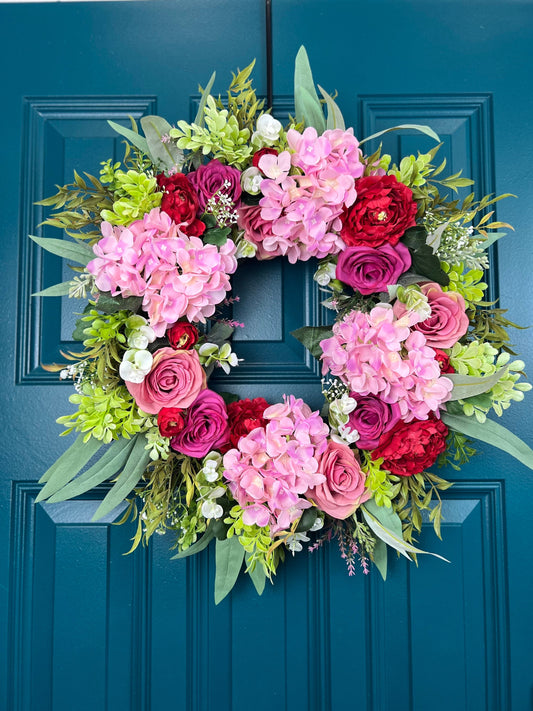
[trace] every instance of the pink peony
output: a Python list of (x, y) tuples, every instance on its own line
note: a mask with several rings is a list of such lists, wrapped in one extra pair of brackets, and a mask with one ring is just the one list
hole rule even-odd
[(366, 475), (362, 471), (360, 465), (353, 452), (347, 445), (329, 440), (324, 453), (319, 461), (319, 470), (325, 477), (325, 481), (309, 491), (307, 495), (321, 510), (337, 519), (346, 519), (353, 513), (359, 505), (371, 497), (371, 493), (365, 490)]
[[(432, 282), (421, 284), (422, 293), (427, 297), (432, 314), (426, 319), (413, 325), (412, 328), (424, 335), (427, 345), (437, 348), (450, 348), (467, 332), (469, 325), (465, 302), (462, 296), (454, 291), (444, 292), (439, 284)], [(406, 305), (396, 300), (394, 307), (395, 314), (400, 318), (407, 310)]]
[(152, 367), (142, 383), (137, 383), (126, 382), (126, 386), (140, 409), (150, 414), (157, 414), (163, 408), (187, 408), (195, 401), (198, 395), (206, 386), (206, 376), (195, 350), (176, 350), (166, 347), (155, 351)]

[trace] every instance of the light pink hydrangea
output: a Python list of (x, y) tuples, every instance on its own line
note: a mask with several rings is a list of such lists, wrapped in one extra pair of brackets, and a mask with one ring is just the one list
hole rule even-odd
[(273, 405), (266, 409), (263, 416), (268, 422), (266, 426), (257, 428), (239, 440), (238, 447), (230, 450), (223, 456), (224, 474), (233, 497), (244, 510), (243, 520), (246, 525), (270, 526), (271, 533), (288, 529), (291, 523), (301, 516), (302, 510), (310, 507), (311, 503), (303, 497), (309, 489), (325, 482), (325, 476), (319, 472), (319, 459), (326, 448), (329, 429), (317, 411), (313, 412), (303, 401), (291, 395), (281, 403)]
[(189, 321), (203, 321), (214, 314), (216, 305), (222, 301), (230, 289), (229, 275), (236, 271), (235, 244), (230, 240), (220, 247), (203, 243), (199, 237), (185, 235), (166, 213), (155, 207), (140, 220), (135, 221), (127, 227), (115, 226), (103, 221), (101, 228), (103, 237), (93, 248), (96, 258), (87, 265), (88, 271), (94, 275), (96, 286), (102, 291), (110, 291), (113, 296), (143, 296), (143, 308), (148, 314), (150, 325), (158, 337), (163, 336), (168, 326), (185, 316)]
[(323, 374), (329, 372), (347, 384), (356, 396), (377, 395), (388, 404), (398, 403), (403, 421), (427, 419), (429, 413), (433, 412), (438, 416), (439, 408), (449, 399), (453, 384), (450, 379), (442, 376), (434, 350), (426, 345), (426, 338), (419, 332), (410, 330), (408, 316), (397, 319), (390, 305), (377, 305), (369, 314), (353, 310), (333, 326), (333, 337), (321, 341), (323, 368)]
[[(270, 177), (261, 182), (263, 197), (260, 201), (262, 219), (270, 224), (270, 230), (262, 232), (258, 257), (267, 258), (286, 255), (291, 263), (313, 257), (323, 258), (329, 254), (336, 254), (345, 246), (339, 235), (341, 224), (340, 217), (345, 207), (351, 206), (356, 198), (355, 180), (363, 175), (364, 169), (358, 142), (351, 128), (345, 131), (338, 129), (325, 131), (320, 137), (314, 128), (309, 127), (301, 134), (294, 129), (288, 130), (287, 139), (290, 151), (274, 157), (263, 156), (258, 164)], [(294, 175), (287, 175), (289, 154), (290, 165), (302, 172)], [(253, 241), (254, 234), (246, 236)]]

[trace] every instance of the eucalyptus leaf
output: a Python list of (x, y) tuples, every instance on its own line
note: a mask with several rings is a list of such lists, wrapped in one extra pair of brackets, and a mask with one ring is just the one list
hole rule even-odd
[(146, 138), (132, 130), (125, 127), (113, 121), (108, 120), (108, 124), (118, 133), (125, 137), (131, 144), (135, 146), (151, 159), (152, 159)]
[(42, 500), (55, 493), (75, 477), (78, 472), (82, 469), (101, 447), (103, 442), (92, 437), (84, 444), (84, 434), (80, 434), (72, 444), (40, 478), (39, 483), (47, 482), (36, 498), (37, 502)]
[(205, 107), (216, 77), (216, 72), (213, 72), (202, 94), (197, 113), (194, 122), (197, 126), (202, 127), (205, 121), (205, 117), (204, 113)]
[(509, 454), (529, 468), (533, 470), (533, 450), (517, 436), (498, 423), (487, 418), (482, 425), (473, 417), (469, 417), (461, 413), (455, 413), (441, 412), (441, 419), (449, 428), (491, 445)]
[(486, 249), (498, 240), (502, 238), (508, 234), (505, 232), (494, 232), (492, 233), (487, 233), (487, 236), (483, 240), (479, 247), (484, 250)]
[(126, 462), (130, 454), (134, 444), (134, 439), (129, 440), (121, 438), (112, 442), (102, 457), (92, 466), (85, 472), (75, 478), (50, 497), (49, 496), (48, 503), (54, 503), (71, 499), (84, 493), (97, 486), (103, 482), (117, 474)]
[(430, 246), (435, 255), (441, 242), (442, 235), (449, 224), (449, 222), (445, 222), (437, 227), (432, 233), (428, 233), (426, 241), (427, 245)]
[(236, 536), (222, 540), (216, 540), (216, 568), (215, 581), (214, 600), (217, 605), (226, 597), (235, 585), (241, 569), (245, 552)]
[(387, 574), (387, 557), (388, 553), (387, 546), (385, 542), (378, 537), (375, 542), (372, 559), (374, 563), (378, 569), (384, 581), (386, 580)]
[(307, 126), (313, 126), (319, 134), (323, 133), (326, 128), (326, 124), (321, 104), (316, 91), (307, 53), (302, 45), (297, 54), (295, 61), (294, 86), (295, 114), (296, 121), (304, 121)]
[(466, 375), (462, 375), (458, 373), (451, 373), (444, 375), (455, 384), (451, 393), (450, 400), (460, 400), (473, 397), (485, 393), (493, 388), (496, 384), (507, 372), (507, 367), (498, 369), (494, 374), (480, 377)]
[(86, 266), (95, 256), (92, 248), (87, 245), (70, 241), (52, 238), (46, 238), (29, 235), (30, 238), (45, 250), (70, 261)]
[(206, 530), (202, 537), (187, 549), (178, 553), (171, 558), (172, 560), (181, 559), (197, 554), (204, 550), (215, 536), (215, 532), (211, 525), (208, 525)]
[[(261, 564), (256, 564), (253, 570), (248, 571), (249, 576), (259, 596), (261, 596), (264, 591), (265, 586), (266, 582), (266, 575), (263, 568)], [(250, 556), (247, 552), (246, 556), (245, 561), (247, 565)]]
[(320, 341), (332, 337), (332, 326), (320, 326), (318, 327), (303, 327), (291, 332), (291, 335), (304, 345), (315, 358), (319, 359), (322, 354), (322, 350), (320, 346)]
[(107, 515), (127, 497), (139, 482), (150, 460), (149, 452), (144, 448), (147, 442), (144, 434), (140, 434), (136, 436), (134, 445), (122, 471), (113, 486), (109, 491), (99, 506), (92, 519), (95, 521)]
[(326, 102), (328, 110), (326, 128), (329, 129), (338, 129), (345, 130), (345, 123), (341, 111), (332, 97), (318, 84), (318, 88)]
[(170, 140), (166, 141), (161, 140), (163, 136), (167, 136), (172, 127), (163, 117), (153, 116), (141, 117), (141, 123), (154, 164), (160, 170), (181, 169), (184, 161), (184, 155), (182, 150), (178, 148), (174, 142)]
[(65, 296), (69, 294), (72, 283), (72, 281), (66, 281), (49, 287), (41, 291), (32, 294), (32, 296), (51, 297), (56, 296)]
[(410, 124), (405, 124), (393, 127), (383, 130), (361, 140), (360, 145), (368, 141), (372, 140), (390, 132), (395, 131), (409, 129), (415, 130), (420, 132), (428, 136), (433, 139), (437, 142), (441, 142), (439, 136), (429, 127), (424, 125)]

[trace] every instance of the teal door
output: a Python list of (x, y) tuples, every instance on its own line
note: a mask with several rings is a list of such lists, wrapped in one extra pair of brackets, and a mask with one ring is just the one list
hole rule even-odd
[[(170, 561), (170, 538), (155, 536), (151, 546), (124, 557), (134, 531), (106, 520), (90, 524), (101, 492), (59, 505), (34, 504), (40, 475), (67, 446), (54, 419), (68, 412), (70, 388), (41, 367), (69, 347), (74, 318), (71, 301), (32, 299), (31, 293), (62, 280), (61, 261), (32, 247), (26, 235), (37, 232), (44, 213), (34, 203), (70, 179), (74, 168), (97, 172), (100, 161), (123, 150), (106, 122), (157, 113), (172, 122), (193, 113), (197, 86), (217, 70), (216, 90), (224, 90), (232, 71), (257, 58), (255, 74), (258, 93), (267, 93), (265, 4), (260, 0), (151, 2), (10, 4), (1, 5), (3, 90), (2, 135), (4, 160), (1, 172), (3, 307), (0, 311), (3, 430), (0, 476), (0, 708), (10, 711), (134, 711), (238, 709), (409, 711), (525, 711), (532, 708), (531, 595), (533, 576), (529, 539), (532, 472), (488, 445), (461, 473), (445, 472), (455, 485), (445, 493), (442, 543), (427, 526), (419, 545), (451, 560), (420, 559), (419, 566), (391, 558), (387, 583), (376, 572), (349, 577), (335, 547), (290, 558), (260, 599), (247, 579), (240, 581), (230, 596), (215, 608), (212, 597), (214, 562), (211, 550), (189, 561)], [(282, 117), (291, 111), (292, 67), (298, 46), (305, 43), (319, 85), (337, 91), (344, 116), (360, 137), (399, 123), (430, 124), (441, 137), (450, 169), (474, 178), (481, 194), (511, 192), (520, 198), (498, 203), (498, 217), (517, 228), (492, 255), (491, 293), (519, 324), (533, 324), (530, 284), (533, 260), (529, 237), (533, 201), (530, 76), (533, 57), (533, 7), (531, 2), (408, 1), (272, 0), (274, 110)], [(319, 375), (288, 332), (321, 316), (310, 265), (274, 261), (240, 270), (235, 288), (241, 299), (235, 318), (250, 325), (236, 343), (245, 362), (231, 378), (231, 389), (244, 397), (263, 396), (273, 401), (290, 391), (316, 407), (321, 400)], [(504, 417), (505, 424), (531, 445), (533, 438), (533, 398), (527, 398)], [(430, 145), (407, 131), (384, 144), (395, 155), (426, 149)], [(513, 331), (515, 347), (532, 371), (533, 331)]]

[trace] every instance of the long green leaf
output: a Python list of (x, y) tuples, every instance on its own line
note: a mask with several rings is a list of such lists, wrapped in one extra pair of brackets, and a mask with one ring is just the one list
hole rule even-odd
[(153, 161), (157, 168), (163, 170), (177, 169), (180, 170), (183, 163), (183, 152), (174, 142), (170, 140), (163, 142), (162, 137), (168, 134), (172, 127), (165, 119), (157, 116), (147, 116), (140, 119), (141, 123)]
[[(261, 596), (264, 591), (265, 586), (266, 582), (266, 575), (262, 565), (256, 564), (253, 570), (249, 570), (247, 571), (252, 582), (259, 596)], [(248, 564), (250, 554), (247, 553), (245, 557), (246, 566)]]
[(146, 438), (142, 433), (136, 436), (134, 445), (129, 457), (119, 477), (98, 508), (92, 519), (95, 521), (107, 515), (127, 497), (139, 482), (150, 459), (149, 453), (145, 448), (146, 442)]
[(122, 438), (112, 442), (107, 450), (99, 460), (85, 472), (77, 477), (53, 495), (49, 497), (48, 503), (54, 503), (74, 498), (97, 486), (103, 482), (117, 474), (125, 464), (130, 454), (134, 444), (134, 439), (129, 440)]
[(243, 562), (245, 552), (236, 535), (232, 537), (224, 540), (217, 540), (216, 545), (216, 568), (214, 598), (217, 605), (229, 594), (236, 582)]
[(345, 123), (341, 112), (338, 106), (330, 94), (325, 91), (320, 85), (317, 85), (325, 101), (328, 108), (326, 127), (328, 129), (340, 129), (345, 130)]
[(59, 458), (43, 475), (40, 479), (39, 483), (47, 482), (35, 500), (40, 501), (55, 493), (73, 479), (76, 475), (88, 462), (91, 458), (99, 450), (103, 442), (92, 437), (85, 444), (83, 440), (84, 435), (80, 434), (70, 447)]
[(171, 560), (182, 559), (198, 553), (204, 550), (215, 536), (215, 532), (211, 526), (208, 526), (203, 536), (195, 543), (185, 550), (180, 552), (172, 557)]
[(448, 560), (439, 555), (422, 550), (403, 540), (401, 522), (398, 516), (391, 508), (379, 507), (372, 499), (364, 504), (361, 508), (365, 520), (376, 536), (409, 560), (411, 559), (408, 553), (425, 554), (431, 555), (447, 562)]
[(485, 237), (479, 246), (482, 250), (486, 249), (498, 240), (506, 236), (508, 234), (505, 232), (494, 232), (492, 233), (487, 233), (487, 237)]
[(128, 141), (142, 151), (146, 155), (151, 158), (147, 140), (142, 135), (115, 122), (108, 120), (108, 124), (118, 133), (125, 137)]
[(303, 327), (291, 332), (291, 335), (306, 347), (314, 357), (318, 359), (322, 354), (322, 350), (320, 346), (321, 341), (331, 337), (332, 333), (332, 326), (321, 326), (317, 327)]
[(295, 112), (295, 117), (297, 121), (304, 121), (307, 126), (313, 126), (319, 134), (323, 133), (326, 128), (326, 124), (321, 104), (316, 91), (307, 53), (302, 45), (297, 54), (295, 61), (294, 86)]
[(387, 546), (385, 542), (378, 537), (375, 542), (373, 553), (373, 561), (382, 576), (383, 580), (386, 580), (387, 574), (387, 559), (388, 551)]
[(533, 450), (522, 440), (500, 424), (492, 420), (488, 419), (482, 424), (477, 421), (474, 417), (469, 417), (463, 414), (454, 414), (442, 412), (441, 417), (442, 421), (450, 428), (461, 433), (489, 444), (509, 454), (513, 457), (529, 468), (533, 470)]
[(194, 123), (200, 127), (202, 127), (204, 123), (205, 119), (204, 112), (205, 107), (216, 77), (216, 72), (213, 72), (202, 94), (197, 113), (195, 118)]
[(496, 371), (494, 374), (480, 377), (463, 375), (456, 373), (445, 374), (445, 377), (449, 378), (454, 384), (450, 399), (451, 401), (469, 398), (487, 392), (493, 388), (496, 384), (507, 372), (507, 367), (503, 367)]
[(360, 145), (366, 142), (379, 137), (390, 132), (400, 130), (407, 129), (411, 129), (416, 130), (428, 136), (433, 139), (437, 142), (441, 142), (439, 136), (429, 127), (424, 125), (408, 124), (405, 124), (393, 127), (383, 130), (361, 140)]
[(45, 250), (73, 262), (86, 266), (95, 256), (92, 248), (84, 244), (52, 238), (46, 238), (29, 235), (30, 238)]
[(53, 296), (64, 296), (69, 294), (72, 283), (72, 281), (66, 281), (49, 287), (41, 291), (32, 294), (32, 296), (52, 297)]

